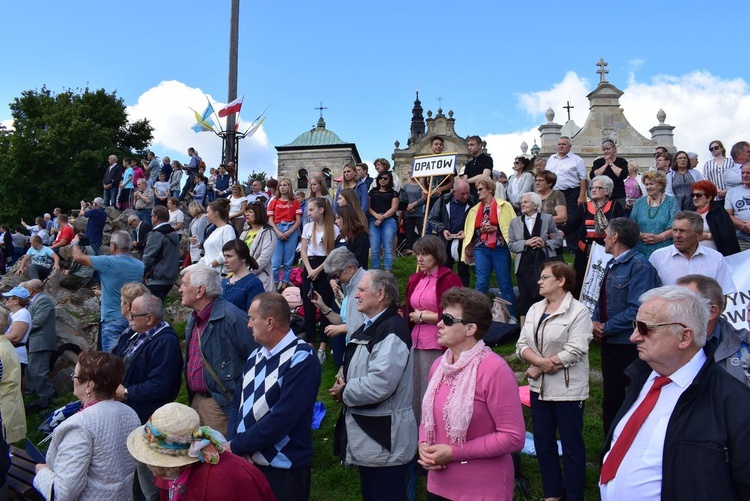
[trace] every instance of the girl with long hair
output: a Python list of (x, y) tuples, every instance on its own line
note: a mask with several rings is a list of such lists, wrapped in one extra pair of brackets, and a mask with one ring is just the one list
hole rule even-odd
[[(282, 290), (289, 286), (290, 275), (294, 261), (299, 234), (298, 230), (301, 222), (302, 212), (299, 203), (295, 198), (292, 191), (291, 182), (288, 178), (281, 177), (278, 181), (278, 192), (275, 198), (270, 201), (268, 207), (268, 224), (273, 228), (278, 240), (274, 253), (272, 263), (272, 270), (274, 283), (278, 289)], [(283, 268), (283, 278), (279, 279), (279, 272)]]
[(316, 329), (316, 316), (317, 310), (311, 300), (316, 292), (326, 305), (333, 304), (333, 293), (327, 275), (324, 270), (324, 262), (328, 254), (335, 248), (336, 238), (339, 234), (339, 228), (335, 226), (333, 212), (331, 205), (326, 198), (316, 197), (308, 200), (308, 211), (311, 221), (304, 226), (302, 234), (301, 251), (301, 258), (304, 266), (303, 277), (302, 296), (305, 314), (305, 332), (307, 342), (312, 346), (316, 339), (316, 333), (320, 338), (320, 344), (317, 354), (321, 364), (326, 360), (326, 343), (324, 335), (324, 329), (329, 323), (325, 316), (322, 316), (319, 329)]
[(355, 255), (361, 268), (367, 270), (370, 247), (370, 240), (368, 230), (368, 225), (365, 217), (358, 206), (345, 205), (339, 207), (339, 211), (335, 218), (335, 222), (340, 231), (337, 243), (343, 245)]

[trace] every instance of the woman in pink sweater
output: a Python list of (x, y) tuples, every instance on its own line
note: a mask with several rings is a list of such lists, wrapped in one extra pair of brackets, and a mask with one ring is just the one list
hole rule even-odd
[(491, 324), (491, 305), (486, 295), (470, 288), (454, 288), (447, 291), (441, 298), (442, 315), (438, 327), (438, 343), (448, 349), (432, 366), (429, 383), (422, 406), (422, 419), (419, 431), (419, 463), (429, 472), (427, 486), (431, 499), (467, 500), (472, 499), (499, 500), (513, 500), (514, 471), (511, 453), (519, 451), (523, 446), (525, 429), (516, 380), (513, 373), (504, 360), (489, 349), (481, 340)]

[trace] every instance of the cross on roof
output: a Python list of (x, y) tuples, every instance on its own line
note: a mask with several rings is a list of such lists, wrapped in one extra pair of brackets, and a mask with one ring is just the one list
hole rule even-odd
[(571, 105), (570, 104), (569, 99), (567, 102), (567, 105), (562, 108), (567, 109), (568, 117), (568, 121), (572, 120), (571, 119), (571, 117), (570, 110), (575, 107)]
[(320, 114), (320, 118), (322, 118), (322, 111), (329, 108), (323, 106), (322, 102), (321, 100), (319, 108), (317, 107), (313, 108), (319, 110)]
[(606, 76), (609, 72), (610, 71), (605, 68), (609, 64), (602, 59), (604, 58), (600, 58), (600, 59), (596, 64), (600, 68), (595, 72), (600, 75), (600, 83), (605, 82), (607, 82)]
[(439, 95), (439, 97), (437, 98), (439, 102), (439, 106), (441, 109), (442, 105), (442, 102), (443, 98)]

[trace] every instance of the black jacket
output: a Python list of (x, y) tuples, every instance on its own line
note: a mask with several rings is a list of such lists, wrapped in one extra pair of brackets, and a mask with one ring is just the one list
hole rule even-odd
[[(432, 225), (433, 230), (442, 241), (446, 242), (443, 233), (444, 229), (450, 229), (450, 214), (446, 207), (449, 205), (453, 198), (453, 193), (448, 193), (436, 199), (437, 200), (431, 208), (428, 216), (428, 220)], [(476, 199), (471, 195), (469, 195), (466, 205), (465, 214), (477, 203)], [(463, 230), (463, 225), (460, 226)]]
[[(142, 423), (146, 422), (154, 411), (160, 407), (175, 400), (180, 390), (183, 362), (182, 353), (179, 339), (172, 327), (168, 325), (142, 344), (127, 361), (125, 375), (122, 383), (128, 391), (128, 398), (126, 402), (138, 415)], [(132, 329), (127, 329), (121, 336), (113, 353), (124, 358), (135, 339)]]
[(152, 231), (152, 226), (149, 222), (142, 221), (136, 228), (132, 230), (133, 242), (132, 246), (137, 251), (142, 254), (144, 247), (145, 249), (148, 234)]
[(706, 215), (706, 220), (713, 240), (719, 252), (724, 256), (732, 255), (740, 252), (740, 247), (738, 242), (737, 235), (730, 216), (726, 211), (723, 206), (712, 205)]
[(107, 171), (103, 179), (103, 185), (112, 185), (112, 188), (119, 187), (119, 184), (122, 180), (123, 175), (124, 171), (122, 166), (119, 164), (115, 164), (110, 167), (107, 167)]
[[(716, 365), (711, 348), (704, 348), (708, 359), (691, 384), (680, 397), (669, 421), (664, 442), (661, 499), (665, 501), (715, 501), (750, 500), (750, 413), (747, 406), (750, 401), (750, 389)], [(625, 370), (631, 382), (625, 400), (616, 417), (605, 440), (601, 460), (609, 449), (615, 427), (636, 400), (652, 369), (639, 358)]]

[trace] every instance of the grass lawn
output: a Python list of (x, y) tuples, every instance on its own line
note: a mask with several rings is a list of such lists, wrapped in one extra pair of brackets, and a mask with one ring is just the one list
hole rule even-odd
[[(318, 399), (326, 405), (327, 413), (319, 430), (312, 431), (315, 450), (312, 477), (311, 500), (360, 500), (358, 470), (344, 468), (332, 452), (333, 431), (341, 407), (331, 399), (327, 391), (333, 384), (337, 370), (330, 355), (323, 366), (322, 381)], [(603, 440), (601, 417), (602, 387), (600, 372), (601, 361), (598, 343), (592, 342), (589, 355), (591, 371), (590, 384), (590, 397), (586, 404), (584, 418), (584, 439), (586, 446), (587, 478), (586, 500), (599, 500), (597, 485), (599, 454)], [(401, 301), (403, 303), (407, 278), (416, 270), (416, 260), (413, 256), (394, 259), (394, 272), (400, 285)], [(536, 459), (524, 456), (522, 462), (522, 472), (530, 480), (532, 493), (531, 499), (539, 499), (543, 496), (540, 477)], [(509, 364), (516, 373), (522, 373), (527, 366), (514, 355), (515, 343), (494, 348)], [(29, 438), (37, 443), (44, 437), (36, 429), (43, 419), (39, 414), (31, 414), (27, 416), (29, 427)], [(420, 477), (417, 492), (417, 500), (426, 500), (425, 477)], [(74, 399), (72, 392), (58, 396), (53, 404), (59, 407)], [(529, 408), (524, 408), (524, 414), (528, 430), (532, 431)], [(184, 384), (178, 399), (179, 403), (188, 403)], [(184, 338), (184, 325), (177, 324), (174, 329)], [(494, 277), (490, 287), (497, 287)]]

